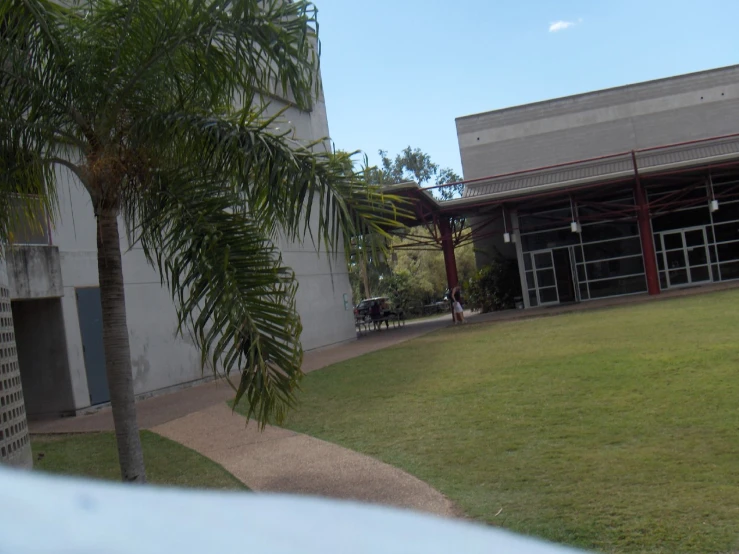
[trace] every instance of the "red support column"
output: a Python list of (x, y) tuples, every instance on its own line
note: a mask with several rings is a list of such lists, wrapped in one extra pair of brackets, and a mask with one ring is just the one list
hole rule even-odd
[(649, 295), (657, 295), (661, 292), (660, 287), (658, 271), (656, 263), (656, 257), (648, 203), (646, 194), (640, 180), (637, 166), (635, 153), (632, 151), (632, 157), (635, 175), (635, 184), (634, 188), (637, 211), (637, 215), (648, 289)]
[[(458, 285), (458, 278), (452, 231), (450, 220), (442, 216), (438, 223), (441, 239), (442, 250), (444, 255), (445, 266), (448, 284), (450, 292)], [(452, 316), (455, 317), (452, 305)]]

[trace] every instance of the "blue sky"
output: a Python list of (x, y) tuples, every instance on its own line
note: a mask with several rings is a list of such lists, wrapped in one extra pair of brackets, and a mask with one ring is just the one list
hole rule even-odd
[(546, 99), (739, 63), (739, 0), (444, 0), (314, 0), (319, 10), (323, 76), (331, 135), (338, 149), (366, 151), (372, 163), (378, 163), (377, 149), (383, 148), (393, 154), (410, 145), (428, 152), (436, 163), (461, 171), (455, 126), (455, 117)]

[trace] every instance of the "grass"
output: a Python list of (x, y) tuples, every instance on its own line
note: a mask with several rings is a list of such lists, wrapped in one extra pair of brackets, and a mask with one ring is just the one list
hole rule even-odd
[[(120, 481), (120, 472), (118, 464), (115, 436), (112, 432), (72, 435), (32, 435), (32, 445), (35, 469), (53, 473), (116, 481)], [(214, 489), (245, 490), (245, 486), (221, 466), (196, 452), (175, 442), (149, 431), (142, 431), (141, 436), (147, 473), (148, 483), (162, 485)]]
[(733, 291), (612, 309), (515, 322), (448, 329), (308, 375), (303, 382), (300, 408), (289, 417), (287, 427), (369, 454), (412, 473), (446, 494), (472, 517), (519, 532), (585, 548), (609, 552), (679, 553), (736, 551), (739, 541), (739, 292)]

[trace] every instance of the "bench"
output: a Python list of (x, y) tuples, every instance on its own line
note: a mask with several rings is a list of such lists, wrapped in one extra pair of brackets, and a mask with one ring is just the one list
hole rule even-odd
[(369, 316), (355, 318), (355, 325), (357, 329), (357, 333), (361, 336), (369, 331), (371, 326), (374, 326), (375, 330), (380, 330), (383, 322), (388, 330), (391, 322), (394, 328), (406, 325), (405, 324), (405, 317), (403, 313), (390, 312), (374, 319)]

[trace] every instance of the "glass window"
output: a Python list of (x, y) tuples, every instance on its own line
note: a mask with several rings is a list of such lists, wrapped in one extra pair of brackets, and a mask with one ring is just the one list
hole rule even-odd
[(717, 261), (716, 251), (716, 247), (712, 245), (708, 248), (710, 256), (711, 263), (716, 263)]
[(589, 295), (587, 285), (583, 283), (579, 285), (580, 296), (581, 300), (587, 300), (589, 299)]
[(549, 229), (557, 227), (561, 227), (568, 224), (572, 216), (569, 204), (565, 207), (548, 210), (542, 210), (528, 214), (522, 213), (519, 209), (519, 227), (524, 232)]
[(712, 267), (712, 273), (714, 282), (715, 281), (719, 281), (721, 280), (721, 276), (719, 266), (718, 264), (714, 264), (710, 267)]
[(703, 229), (695, 229), (695, 230), (684, 231), (684, 239), (687, 247), (703, 246), (706, 242), (706, 238)]
[(716, 242), (724, 242), (736, 240), (739, 240), (739, 222), (732, 222), (730, 223), (718, 224), (714, 226), (715, 232)]
[(582, 282), (586, 280), (586, 276), (585, 267), (584, 265), (578, 264), (577, 267), (577, 276), (578, 280)]
[(595, 216), (605, 220), (608, 211), (624, 210), (629, 206), (634, 206), (635, 202), (633, 193), (621, 193), (608, 197), (599, 197), (593, 200), (593, 202), (601, 205), (589, 205), (587, 200), (578, 201), (578, 212), (581, 217), (586, 217)]
[(660, 271), (659, 274), (660, 290), (664, 290), (668, 288), (667, 283), (666, 273), (664, 271)]
[[(683, 200), (702, 200), (708, 198), (708, 191), (705, 185), (698, 186), (690, 190), (686, 191), (686, 188), (671, 186), (670, 185), (655, 188), (651, 186), (648, 192), (648, 197), (651, 203), (663, 199), (669, 202), (676, 199)], [(668, 195), (674, 195), (670, 198), (664, 198)]]
[(540, 253), (534, 254), (534, 264), (536, 269), (549, 268), (553, 265), (551, 252), (542, 252)]
[(523, 254), (524, 264), (525, 270), (530, 270), (532, 269), (531, 256), (530, 254), (526, 253)]
[(713, 213), (712, 215), (714, 223), (719, 223), (739, 220), (739, 202), (735, 201), (729, 202), (723, 202), (719, 199), (719, 210)]
[(535, 285), (534, 276), (532, 271), (528, 271), (526, 272), (526, 276), (527, 288), (530, 289), (534, 289)]
[(582, 238), (583, 242), (589, 242), (613, 239), (627, 237), (639, 236), (638, 224), (632, 220), (623, 220), (621, 221), (613, 221), (604, 223), (586, 224), (582, 224)]
[(542, 304), (558, 302), (557, 287), (550, 287), (546, 288), (539, 288), (539, 296)]
[(682, 231), (677, 233), (666, 233), (662, 234), (662, 241), (665, 249), (668, 250), (682, 249), (684, 246)]
[(711, 280), (710, 271), (708, 266), (702, 266), (700, 267), (690, 267), (690, 273), (691, 281), (694, 283), (702, 282)]
[(641, 254), (641, 243), (639, 237), (635, 238), (623, 239), (584, 245), (584, 252), (586, 261), (594, 261), (604, 259)]
[(652, 216), (652, 227), (654, 232), (661, 231), (675, 230), (689, 227), (696, 227), (710, 224), (711, 218), (707, 203), (694, 208), (672, 212), (667, 214), (658, 215)]
[(687, 249), (688, 264), (691, 266), (706, 265), (708, 264), (708, 254), (706, 245), (702, 245)]
[(522, 247), (524, 251), (533, 251), (541, 249), (572, 245), (579, 243), (579, 237), (577, 233), (573, 233), (569, 226), (566, 228), (538, 233), (528, 234), (521, 236)]
[(555, 274), (553, 269), (546, 269), (544, 270), (537, 270), (536, 274), (537, 284), (539, 288), (543, 287), (556, 286)]
[(636, 274), (644, 272), (643, 261), (641, 256), (634, 256), (634, 257), (611, 260), (604, 260), (587, 264), (587, 274), (589, 280), (598, 279), (605, 279), (613, 277)]
[(534, 307), (538, 306), (538, 302), (536, 292), (534, 289), (533, 291), (529, 291), (529, 297), (530, 307)]
[(731, 243), (727, 243), (719, 244), (716, 247), (718, 251), (718, 257), (720, 262), (725, 262), (739, 259), (739, 242), (735, 242)]
[(578, 245), (572, 250), (574, 250), (576, 262), (580, 263), (583, 262), (583, 258), (582, 247)]
[(654, 234), (653, 236), (655, 251), (657, 252), (661, 252), (662, 250), (662, 245), (661, 234)]
[(593, 282), (589, 283), (591, 298), (600, 298), (610, 296), (620, 295), (645, 292), (647, 289), (645, 276), (635, 276), (633, 277), (625, 277), (603, 281)]
[(658, 270), (662, 271), (665, 269), (664, 264), (664, 254), (660, 253), (656, 255), (656, 259), (658, 268)]
[(684, 269), (670, 269), (668, 272), (669, 281), (671, 286), (677, 286), (684, 285), (688, 283), (688, 274), (687, 270), (683, 268)]
[(724, 263), (720, 264), (721, 278), (722, 280), (726, 280), (739, 279), (739, 262), (735, 262), (731, 263)]
[(717, 192), (724, 190), (729, 187), (733, 185), (739, 184), (739, 181), (734, 177), (712, 177), (714, 191)]
[(679, 250), (666, 252), (666, 260), (668, 269), (675, 269), (684, 268), (686, 265), (685, 253), (683, 249)]

